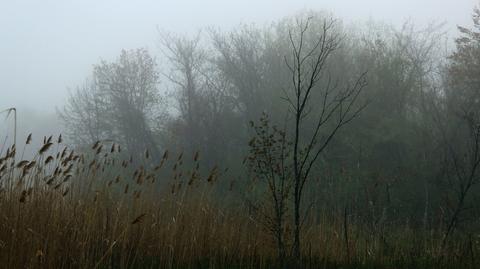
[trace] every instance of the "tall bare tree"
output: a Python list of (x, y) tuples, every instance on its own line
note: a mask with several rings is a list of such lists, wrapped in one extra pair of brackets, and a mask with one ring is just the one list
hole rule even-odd
[(228, 127), (236, 122), (235, 107), (235, 99), (229, 88), (229, 84), (225, 78), (223, 73), (216, 68), (212, 55), (201, 43), (201, 32), (192, 38), (160, 32), (160, 41), (161, 49), (169, 64), (167, 72), (161, 72), (174, 86), (173, 94), (179, 117), (174, 120), (178, 127), (177, 136), (180, 143), (180, 147), (189, 152), (200, 151), (207, 157), (205, 161), (210, 164), (225, 161), (227, 149), (231, 143), (232, 128)]
[(160, 32), (160, 40), (161, 50), (168, 61), (170, 65), (170, 71), (163, 73), (167, 79), (176, 86), (175, 97), (178, 104), (178, 108), (185, 127), (183, 144), (187, 146), (187, 150), (191, 152), (199, 149), (200, 145), (198, 132), (201, 107), (201, 96), (205, 86), (203, 72), (206, 61), (206, 54), (200, 43), (200, 34), (193, 38), (182, 37), (169, 34), (164, 32)]
[[(304, 21), (299, 21), (294, 29), (288, 32), (291, 46), (291, 54), (284, 59), (291, 74), (291, 91), (287, 93), (286, 99), (293, 116), (294, 131), (293, 136), (293, 209), (294, 219), (293, 257), (299, 262), (301, 258), (301, 236), (302, 224), (306, 216), (303, 210), (302, 203), (305, 185), (308, 180), (316, 162), (331, 141), (341, 128), (358, 116), (366, 104), (359, 106), (355, 104), (359, 95), (366, 84), (365, 73), (361, 74), (352, 84), (342, 87), (329, 76), (325, 69), (327, 61), (332, 54), (340, 46), (341, 38), (334, 30), (335, 20), (324, 20), (320, 33), (308, 32), (311, 18)], [(313, 104), (318, 108), (314, 110), (310, 107), (314, 94), (321, 96), (320, 103)], [(314, 124), (310, 127), (312, 131), (305, 129), (304, 123), (308, 117), (313, 118)], [(315, 116), (311, 115), (316, 111), (320, 113)], [(304, 134), (308, 134), (306, 139)]]

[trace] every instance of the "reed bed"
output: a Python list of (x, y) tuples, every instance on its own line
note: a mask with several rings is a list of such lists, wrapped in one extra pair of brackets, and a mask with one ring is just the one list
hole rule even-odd
[[(218, 195), (218, 181), (225, 180), (217, 167), (201, 172), (199, 153), (193, 156), (175, 155), (166, 151), (160, 160), (152, 160), (147, 151), (140, 158), (125, 157), (119, 145), (108, 141), (98, 142), (78, 153), (64, 145), (61, 137), (44, 138), (42, 146), (31, 160), (23, 160), (14, 145), (0, 153), (0, 262), (3, 268), (275, 268), (276, 249), (272, 237), (262, 224), (237, 195), (229, 195), (230, 189)], [(438, 268), (440, 259), (436, 253), (438, 233), (434, 231), (425, 239), (421, 240), (416, 231), (405, 225), (384, 231), (389, 234), (388, 243), (383, 236), (368, 232), (362, 224), (353, 221), (346, 224), (340, 214), (313, 214), (306, 223), (303, 243), (304, 267), (309, 268)], [(461, 244), (454, 248), (443, 267), (455, 266), (462, 263), (466, 247)], [(32, 138), (28, 136), (24, 147), (28, 146)], [(475, 262), (465, 261), (466, 265), (473, 266)]]

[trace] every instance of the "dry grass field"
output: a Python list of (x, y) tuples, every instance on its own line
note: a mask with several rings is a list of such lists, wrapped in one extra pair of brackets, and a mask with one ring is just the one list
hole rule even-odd
[[(276, 253), (274, 241), (257, 216), (251, 212), (233, 188), (218, 196), (218, 182), (230, 180), (215, 167), (208, 171), (201, 172), (196, 164), (201, 161), (200, 155), (188, 156), (165, 153), (159, 163), (152, 165), (147, 151), (142, 160), (122, 159), (120, 146), (108, 142), (98, 142), (82, 154), (74, 152), (62, 144), (61, 138), (44, 138), (44, 143), (32, 160), (21, 160), (23, 147), (4, 149), (0, 163), (0, 263), (3, 268), (276, 268)], [(460, 244), (451, 249), (446, 258), (437, 251), (439, 236), (433, 231), (427, 236), (420, 236), (406, 225), (387, 231), (395, 241), (385, 242), (382, 237), (370, 232), (354, 221), (345, 224), (341, 215), (316, 213), (311, 215), (304, 231), (302, 268), (436, 268), (450, 265), (474, 266), (476, 262), (464, 258), (473, 247)], [(31, 142), (28, 137), (25, 147)]]

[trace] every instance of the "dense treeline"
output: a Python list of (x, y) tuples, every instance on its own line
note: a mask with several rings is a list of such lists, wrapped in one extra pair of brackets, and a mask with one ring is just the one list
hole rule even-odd
[[(140, 161), (147, 154), (150, 163), (164, 162), (166, 149), (175, 156), (197, 156), (185, 160), (184, 167), (192, 166), (191, 176), (204, 173), (209, 183), (215, 175), (218, 186), (213, 201), (227, 200), (231, 208), (247, 206), (243, 217), (252, 217), (271, 236), (278, 260), (282, 266), (296, 264), (304, 257), (312, 258), (312, 236), (318, 232), (315, 227), (332, 225), (337, 237), (330, 241), (342, 244), (336, 250), (343, 253), (341, 258), (327, 258), (345, 264), (372, 260), (380, 265), (400, 261), (397, 266), (409, 266), (410, 260), (426, 259), (424, 265), (440, 266), (437, 262), (451, 261), (454, 266), (464, 262), (473, 268), (477, 265), (479, 214), (478, 185), (480, 173), (480, 129), (478, 79), (480, 48), (480, 11), (475, 9), (474, 29), (459, 27), (460, 34), (451, 53), (445, 47), (441, 25), (434, 25), (421, 29), (407, 22), (401, 29), (375, 23), (359, 26), (348, 26), (324, 13), (305, 12), (264, 27), (245, 25), (228, 32), (209, 29), (191, 38), (159, 31), (160, 58), (155, 58), (145, 49), (122, 51), (117, 61), (95, 64), (92, 76), (73, 92), (61, 114), (69, 133), (69, 138), (79, 152), (97, 141), (123, 146), (119, 156), (146, 169), (154, 168)], [(155, 183), (160, 193), (169, 188), (167, 181)], [(329, 244), (329, 239), (318, 243)]]

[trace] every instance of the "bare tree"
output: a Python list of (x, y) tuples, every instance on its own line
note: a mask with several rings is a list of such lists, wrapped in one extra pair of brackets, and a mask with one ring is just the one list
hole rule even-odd
[(480, 68), (477, 61), (480, 50), (478, 46), (480, 42), (480, 10), (476, 8), (473, 15), (474, 29), (472, 30), (462, 27), (458, 27), (462, 36), (456, 40), (456, 50), (449, 59), (445, 74), (445, 92), (441, 95), (438, 101), (432, 105), (436, 126), (438, 127), (441, 146), (444, 152), (442, 169), (445, 175), (449, 191), (445, 195), (447, 199), (447, 211), (446, 225), (440, 249), (444, 251), (452, 234), (457, 230), (461, 219), (465, 216), (464, 212), (468, 209), (471, 199), (475, 192), (475, 187), (480, 181), (480, 128), (479, 99), (478, 87), (480, 82), (477, 75)]
[(257, 29), (248, 27), (243, 27), (229, 34), (225, 34), (213, 31), (211, 33), (214, 48), (218, 54), (215, 60), (216, 67), (223, 75), (227, 82), (231, 84), (231, 88), (236, 96), (236, 101), (237, 109), (244, 115), (245, 127), (251, 119), (255, 119), (261, 116), (262, 109), (266, 109), (267, 104), (266, 95), (266, 79), (268, 68), (265, 55), (267, 52), (265, 33)]
[(103, 63), (95, 67), (94, 74), (95, 79), (98, 89), (98, 94), (104, 98), (106, 107), (108, 107), (108, 116), (115, 124), (116, 130), (131, 153), (138, 156), (142, 156), (146, 149), (149, 149), (152, 156), (158, 159), (160, 154), (150, 128), (149, 123), (149, 119), (155, 112), (158, 107), (160, 100), (158, 89), (158, 75), (155, 61), (145, 49), (139, 49), (132, 51), (122, 51), (118, 61), (113, 63)]
[(168, 33), (160, 32), (160, 40), (161, 50), (167, 59), (171, 66), (169, 72), (163, 72), (164, 76), (178, 88), (175, 94), (176, 99), (181, 118), (184, 122), (185, 129), (184, 136), (184, 142), (187, 147), (188, 151), (192, 151), (199, 150), (200, 144), (199, 137), (197, 133), (199, 128), (199, 113), (201, 109), (201, 92), (205, 86), (203, 71), (206, 60), (206, 53), (200, 45), (200, 34), (191, 39), (184, 37), (179, 37)]
[(106, 139), (111, 136), (111, 126), (104, 116), (106, 107), (102, 105), (103, 102), (97, 93), (96, 84), (89, 80), (86, 80), (84, 84), (76, 88), (75, 91), (71, 92), (67, 102), (63, 109), (58, 112), (66, 128), (68, 136), (75, 145), (87, 145), (95, 141)]
[(213, 62), (213, 57), (206, 47), (202, 47), (200, 33), (192, 38), (160, 32), (160, 41), (161, 49), (169, 64), (169, 71), (161, 73), (174, 85), (174, 96), (179, 114), (176, 120), (179, 129), (177, 135), (180, 139), (180, 147), (191, 152), (201, 150), (203, 156), (207, 156), (206, 162), (212, 165), (217, 162), (226, 161), (220, 156), (225, 154), (227, 147), (231, 144), (232, 130), (227, 126), (235, 123), (235, 99), (229, 88), (229, 84), (222, 73)]
[(71, 138), (83, 143), (91, 143), (97, 140), (106, 139), (113, 139), (124, 144), (131, 154), (141, 156), (147, 147), (153, 157), (160, 157), (150, 126), (151, 118), (155, 113), (160, 102), (158, 91), (158, 75), (155, 69), (156, 65), (155, 61), (144, 48), (130, 51), (122, 51), (118, 61), (109, 63), (104, 61), (94, 67), (92, 82), (87, 82), (83, 87), (79, 87), (75, 93), (71, 95), (66, 106), (60, 113), (71, 134)]
[[(303, 22), (297, 22), (296, 28), (288, 33), (291, 46), (291, 57), (285, 57), (286, 64), (291, 73), (292, 91), (285, 96), (288, 103), (294, 119), (293, 150), (293, 207), (294, 221), (293, 256), (298, 263), (301, 258), (301, 236), (302, 224), (306, 217), (303, 212), (302, 201), (305, 185), (318, 158), (340, 129), (357, 117), (366, 105), (356, 106), (355, 104), (359, 95), (366, 84), (365, 73), (360, 75), (353, 83), (342, 88), (329, 77), (325, 69), (328, 58), (340, 45), (341, 37), (334, 32), (335, 20), (324, 20), (321, 32), (310, 42), (309, 24), (310, 18)], [(310, 112), (314, 111), (309, 106), (314, 93), (322, 96), (319, 103), (315, 105), (320, 113), (314, 119), (313, 132), (305, 139), (306, 130), (302, 128), (307, 117), (312, 117)], [(326, 83), (320, 83), (321, 79), (326, 79)]]
[[(261, 118), (259, 124), (255, 124), (252, 120), (251, 125), (254, 129), (255, 135), (249, 143), (250, 151), (248, 158), (248, 166), (250, 171), (253, 175), (253, 185), (258, 181), (266, 185), (261, 190), (262, 194), (253, 193), (254, 197), (247, 200), (256, 213), (261, 216), (261, 222), (273, 236), (276, 240), (278, 260), (280, 268), (284, 268), (286, 260), (288, 240), (288, 234), (286, 234), (286, 219), (288, 211), (288, 201), (291, 195), (292, 180), (291, 153), (291, 143), (287, 141), (285, 131), (280, 130), (275, 126), (271, 126), (269, 116), (264, 113)], [(254, 202), (259, 197), (267, 199)]]

